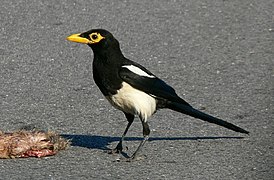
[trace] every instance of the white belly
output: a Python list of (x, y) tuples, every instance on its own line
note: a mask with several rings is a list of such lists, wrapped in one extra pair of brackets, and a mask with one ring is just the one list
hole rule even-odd
[(112, 105), (118, 109), (131, 114), (137, 115), (145, 121), (156, 111), (156, 99), (151, 96), (141, 91), (134, 88), (127, 83), (123, 82), (122, 84), (122, 88), (121, 88), (116, 95), (106, 97)]

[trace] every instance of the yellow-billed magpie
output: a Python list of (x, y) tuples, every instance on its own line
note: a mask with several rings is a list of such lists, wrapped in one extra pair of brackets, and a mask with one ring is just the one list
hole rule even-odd
[(67, 39), (70, 41), (86, 44), (92, 49), (94, 54), (93, 67), (93, 77), (98, 87), (109, 102), (116, 108), (122, 111), (126, 116), (128, 123), (121, 139), (115, 149), (112, 150), (113, 153), (120, 153), (122, 150), (122, 143), (126, 134), (134, 119), (135, 115), (139, 116), (143, 127), (143, 134), (144, 138), (133, 155), (129, 159), (136, 159), (142, 147), (149, 138), (150, 131), (147, 119), (157, 111), (157, 109), (168, 108), (191, 116), (212, 123), (222, 126), (237, 132), (249, 134), (249, 132), (226, 121), (214, 117), (197, 110), (177, 95), (174, 89), (141, 65), (126, 58), (122, 53), (117, 39), (109, 32), (103, 29), (93, 29), (86, 32), (77, 34), (70, 35)]

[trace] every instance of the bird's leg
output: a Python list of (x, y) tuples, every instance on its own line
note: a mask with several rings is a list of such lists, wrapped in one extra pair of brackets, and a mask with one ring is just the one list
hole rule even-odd
[(119, 153), (121, 153), (123, 149), (122, 142), (123, 142), (125, 137), (127, 133), (129, 128), (133, 122), (134, 120), (134, 115), (126, 113), (125, 114), (125, 115), (127, 119), (128, 123), (126, 128), (119, 142), (116, 147), (116, 148), (113, 149), (107, 152), (110, 154)]
[(149, 138), (150, 131), (147, 121), (141, 119), (143, 127), (143, 134), (144, 138), (139, 145), (137, 149), (131, 157), (127, 159), (127, 161), (138, 160), (144, 159), (139, 155), (139, 154), (141, 150), (145, 143)]

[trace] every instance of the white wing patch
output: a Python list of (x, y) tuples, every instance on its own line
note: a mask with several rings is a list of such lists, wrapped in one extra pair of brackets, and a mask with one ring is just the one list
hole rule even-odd
[(121, 66), (127, 68), (128, 69), (132, 72), (141, 76), (152, 78), (156, 78), (154, 77), (156, 76), (150, 75), (138, 67), (137, 67), (133, 65), (123, 65), (125, 66)]

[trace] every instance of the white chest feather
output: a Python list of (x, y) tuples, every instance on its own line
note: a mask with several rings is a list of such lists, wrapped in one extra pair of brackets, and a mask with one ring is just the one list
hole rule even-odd
[(155, 112), (156, 108), (156, 101), (154, 98), (147, 94), (141, 91), (134, 88), (127, 83), (123, 82), (122, 87), (115, 95), (106, 97), (113, 106), (127, 113), (134, 114), (139, 116), (146, 121), (146, 119), (152, 115)]

